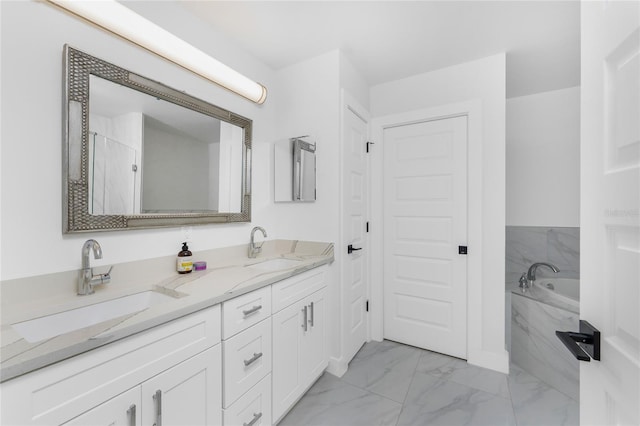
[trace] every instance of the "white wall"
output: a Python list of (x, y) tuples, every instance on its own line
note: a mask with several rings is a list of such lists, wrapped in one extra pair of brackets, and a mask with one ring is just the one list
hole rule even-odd
[[(148, 52), (65, 13), (48, 3), (36, 1), (5, 2), (1, 4), (1, 83), (2, 87), (1, 164), (1, 251), (2, 279), (12, 279), (80, 268), (80, 248), (87, 238), (96, 238), (103, 246), (104, 258), (94, 264), (102, 265), (175, 254), (180, 250), (180, 242), (184, 241), (184, 232), (179, 228), (75, 234), (63, 236), (61, 215), (62, 89), (62, 48), (65, 43), (91, 54), (253, 119), (253, 223), (194, 226), (190, 248), (194, 251), (246, 243), (252, 226), (258, 222), (269, 230), (276, 229), (277, 216), (267, 214), (270, 207), (269, 143), (275, 138), (275, 104), (271, 98), (262, 106), (256, 105)], [(202, 24), (173, 2), (128, 2), (127, 5), (230, 66), (267, 86), (275, 99), (277, 91), (274, 72), (257, 60), (237, 49), (231, 41)], [(299, 236), (297, 222), (289, 223), (288, 236)], [(304, 236), (328, 239), (329, 235), (316, 232)]]
[(506, 226), (534, 226), (579, 227), (580, 186), (580, 87), (569, 88), (508, 99), (506, 106), (507, 123), (506, 121)]
[[(469, 156), (480, 154), (479, 169), (470, 170), (470, 176), (477, 172), (481, 176), (480, 181), (470, 182), (470, 204), (479, 204), (478, 217), (469, 217), (470, 246), (469, 251), (469, 262), (478, 262), (479, 276), (470, 276), (468, 290), (473, 296), (468, 305), (469, 326), (468, 362), (502, 371), (508, 370), (508, 356), (504, 348), (504, 331), (505, 208), (505, 54), (494, 56), (372, 87), (370, 92), (371, 112), (374, 119), (404, 113), (460, 103), (476, 102), (481, 110), (481, 146), (469, 146)], [(474, 246), (470, 238), (475, 231), (481, 242), (478, 246)], [(481, 189), (476, 192), (471, 189), (477, 184)]]
[[(311, 135), (316, 143), (316, 201), (312, 203), (276, 203), (271, 213), (277, 216), (276, 232), (287, 238), (312, 239), (337, 243), (339, 239), (340, 200), (339, 195), (340, 152), (339, 137), (339, 79), (340, 51), (333, 51), (280, 70), (278, 76), (281, 89), (277, 101), (277, 141), (283, 141), (295, 136)], [(329, 317), (329, 333), (330, 357), (339, 357), (340, 321), (336, 310)], [(332, 306), (339, 306), (340, 300), (340, 260), (338, 255), (330, 270), (331, 278), (329, 289), (329, 295)], [(271, 167), (274, 167), (273, 154), (271, 154)]]

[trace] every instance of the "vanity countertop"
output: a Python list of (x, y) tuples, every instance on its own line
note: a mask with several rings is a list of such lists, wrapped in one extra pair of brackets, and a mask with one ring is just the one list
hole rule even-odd
[[(0, 381), (4, 381), (82, 353), (230, 299), (322, 265), (330, 263), (334, 260), (333, 244), (327, 243), (286, 240), (271, 240), (264, 243), (262, 252), (255, 260), (246, 257), (246, 245), (212, 250), (197, 254), (194, 260), (206, 260), (208, 269), (180, 275), (170, 270), (175, 267), (175, 257), (171, 256), (151, 260), (115, 265), (112, 275), (112, 283), (97, 289), (94, 295), (77, 296), (75, 290), (77, 271), (55, 274), (50, 277), (25, 278), (2, 283), (2, 315), (0, 325)], [(149, 290), (153, 290), (174, 297), (167, 301), (138, 312), (120, 317), (51, 338), (31, 343), (21, 337), (11, 326), (15, 323), (74, 309)], [(299, 260), (298, 264), (271, 271), (246, 267), (277, 258)], [(30, 280), (36, 290), (27, 288)], [(146, 268), (154, 268), (150, 274), (145, 273)], [(40, 294), (46, 291), (52, 292), (50, 296)], [(41, 297), (28, 297), (29, 292)]]

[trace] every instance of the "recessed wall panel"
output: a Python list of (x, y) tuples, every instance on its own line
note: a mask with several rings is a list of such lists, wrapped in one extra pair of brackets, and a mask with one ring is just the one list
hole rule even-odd
[(452, 306), (450, 302), (439, 301), (427, 299), (401, 294), (395, 294), (396, 316), (397, 319), (415, 323), (420, 323), (423, 325), (445, 329), (451, 328)]
[(640, 167), (640, 30), (637, 30), (610, 55), (606, 58), (605, 75), (605, 92), (607, 96), (605, 100), (605, 127), (607, 159), (609, 169), (633, 166)]
[(396, 157), (398, 161), (410, 161), (422, 159), (437, 159), (450, 158), (452, 151), (452, 135), (450, 132), (432, 134), (427, 138), (423, 135), (405, 138), (401, 140), (397, 141), (396, 150)]
[(451, 282), (451, 264), (450, 260), (399, 256), (395, 256), (395, 265), (396, 277), (403, 280), (408, 280), (418, 282), (423, 282), (426, 284), (433, 284), (449, 286)]
[(439, 176), (404, 177), (395, 179), (396, 193), (396, 199), (399, 201), (438, 201), (449, 200), (451, 197), (452, 183), (452, 179), (450, 175), (443, 175)]
[(396, 236), (398, 240), (421, 241), (419, 242), (438, 244), (450, 244), (452, 232), (451, 229), (451, 218), (419, 217), (405, 217), (395, 216), (396, 230)]

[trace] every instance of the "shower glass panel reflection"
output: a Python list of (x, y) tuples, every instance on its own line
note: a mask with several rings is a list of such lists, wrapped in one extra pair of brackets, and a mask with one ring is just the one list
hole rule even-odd
[(89, 155), (89, 213), (93, 215), (134, 214), (140, 213), (139, 200), (139, 180), (137, 173), (140, 154), (136, 149), (124, 143), (97, 133), (90, 132)]

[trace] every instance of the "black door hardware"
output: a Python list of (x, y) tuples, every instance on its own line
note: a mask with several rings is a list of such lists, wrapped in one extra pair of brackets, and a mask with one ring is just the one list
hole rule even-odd
[(366, 152), (369, 153), (370, 151), (370, 145), (374, 145), (376, 143), (372, 142), (366, 142)]
[(461, 255), (467, 255), (467, 246), (458, 246), (458, 253)]
[(584, 320), (580, 320), (579, 325), (580, 332), (575, 332), (565, 331), (567, 332), (556, 331), (555, 334), (567, 348), (578, 360), (590, 362), (591, 357), (595, 360), (600, 360), (600, 332), (588, 322)]
[(348, 254), (350, 254), (354, 251), (362, 250), (362, 248), (354, 248), (350, 243), (348, 246)]

